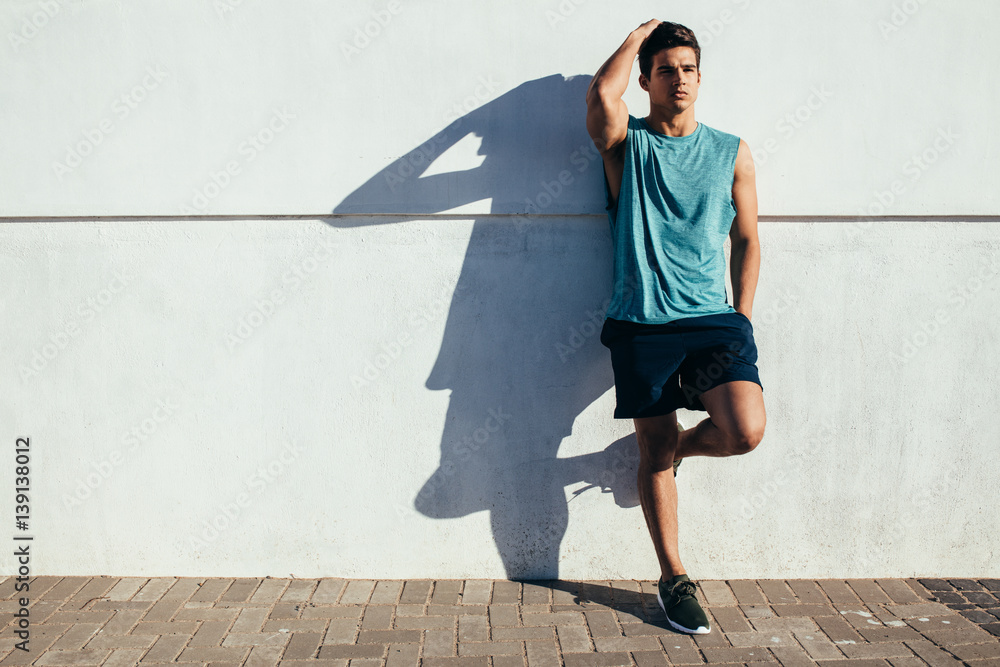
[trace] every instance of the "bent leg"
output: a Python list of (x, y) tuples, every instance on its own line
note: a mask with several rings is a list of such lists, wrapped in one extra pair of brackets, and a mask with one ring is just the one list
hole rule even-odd
[(741, 380), (723, 383), (700, 394), (699, 398), (707, 410), (709, 417), (681, 434), (676, 454), (678, 458), (693, 456), (707, 456), (722, 457), (744, 454), (753, 450), (762, 440), (766, 422), (766, 417), (761, 386), (754, 382)]
[(662, 579), (667, 580), (676, 575), (686, 573), (679, 558), (678, 543), (677, 494), (673, 470), (673, 463), (678, 442), (676, 411), (662, 416), (634, 419), (640, 455), (637, 483), (641, 506), (660, 566)]

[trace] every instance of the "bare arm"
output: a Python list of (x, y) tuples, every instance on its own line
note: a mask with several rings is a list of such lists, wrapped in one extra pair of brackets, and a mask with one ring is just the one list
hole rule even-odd
[(731, 246), (731, 276), (734, 294), (734, 309), (751, 319), (753, 301), (758, 280), (760, 263), (760, 247), (757, 226), (757, 216), (758, 212), (754, 164), (750, 150), (746, 143), (741, 140), (737, 154), (732, 194), (736, 209), (736, 215), (730, 232)]
[(627, 134), (628, 111), (622, 97), (628, 86), (633, 63), (645, 39), (661, 21), (653, 19), (643, 24), (631, 33), (624, 42), (601, 67), (594, 76), (587, 92), (587, 129), (603, 159), (612, 197), (617, 200), (619, 194), (623, 167), (623, 156), (622, 151)]

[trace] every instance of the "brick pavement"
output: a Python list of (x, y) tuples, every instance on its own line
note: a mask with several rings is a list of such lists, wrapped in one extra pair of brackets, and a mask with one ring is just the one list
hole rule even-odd
[[(1000, 666), (1000, 583), (996, 580), (935, 579), (769, 580), (702, 581), (699, 596), (714, 620), (712, 634), (694, 637), (671, 632), (655, 600), (655, 583), (642, 581), (526, 582), (478, 580), (400, 580), (59, 577), (40, 577), (30, 581), (30, 652), (15, 649), (14, 622), (7, 622), (0, 636), (0, 665), (158, 665), (333, 665), (340, 667), (644, 667), (715, 664), (845, 667), (991, 667)], [(12, 577), (0, 582), (0, 606), (10, 621), (18, 608)]]

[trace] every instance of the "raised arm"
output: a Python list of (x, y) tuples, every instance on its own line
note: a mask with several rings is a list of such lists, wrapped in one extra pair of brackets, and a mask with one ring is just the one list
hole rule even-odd
[(622, 97), (628, 86), (633, 63), (645, 39), (661, 21), (654, 19), (639, 26), (601, 67), (594, 76), (587, 91), (587, 129), (603, 159), (612, 197), (617, 200), (619, 194), (623, 169), (623, 151), (628, 125), (628, 111)]
[(731, 247), (731, 277), (733, 288), (734, 309), (751, 319), (753, 302), (758, 279), (761, 254), (757, 228), (758, 218), (758, 207), (755, 180), (755, 171), (753, 159), (748, 145), (741, 139), (737, 154), (732, 192), (736, 213), (730, 233)]

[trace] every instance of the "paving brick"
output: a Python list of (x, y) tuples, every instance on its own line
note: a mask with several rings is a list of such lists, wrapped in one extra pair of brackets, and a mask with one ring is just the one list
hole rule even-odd
[(975, 580), (969, 579), (949, 579), (948, 581), (957, 591), (981, 591), (985, 590), (985, 587)]
[(427, 615), (487, 615), (487, 606), (483, 605), (441, 605), (429, 604), (426, 611)]
[[(646, 622), (647, 618), (647, 614), (642, 607), (630, 605), (629, 606), (619, 607), (612, 612), (617, 618), (620, 623), (625, 623)], [(609, 610), (593, 607), (590, 611), (609, 611)]]
[(232, 624), (227, 621), (208, 621), (201, 624), (201, 625), (190, 639), (190, 646), (195, 647), (205, 647), (220, 646), (225, 635)]
[(439, 657), (425, 658), (421, 661), (422, 667), (488, 667), (488, 656), (467, 656), (465, 657)]
[(280, 602), (287, 603), (297, 603), (302, 604), (307, 602), (313, 597), (315, 590), (319, 584), (319, 580), (313, 579), (291, 579), (280, 599)]
[(428, 617), (424, 616), (416, 617), (403, 617), (397, 616), (395, 620), (395, 629), (418, 629), (422, 630), (441, 629), (453, 629), (456, 624), (456, 616), (438, 616)]
[(888, 658), (893, 657), (903, 657), (912, 656), (913, 652), (903, 644), (894, 642), (890, 643), (866, 644), (868, 643), (855, 644), (844, 644), (839, 646), (840, 650), (850, 659)]
[(795, 604), (797, 601), (791, 590), (783, 580), (758, 580), (757, 583), (765, 595), (770, 604)]
[(283, 647), (279, 646), (254, 646), (251, 650), (249, 655), (242, 667), (273, 667), (277, 665), (282, 653)]
[(233, 623), (241, 610), (234, 608), (213, 608), (209, 609), (201, 608), (191, 608), (193, 609), (182, 608), (176, 612), (173, 618), (174, 621), (185, 621), (189, 620), (200, 621), (220, 621), (225, 620), (229, 623)]
[(822, 660), (838, 660), (843, 659), (844, 655), (837, 647), (834, 643), (827, 639), (825, 635), (820, 633), (807, 633), (793, 632), (793, 635), (802, 646), (812, 659), (819, 661)]
[(718, 627), (725, 633), (741, 633), (749, 632), (753, 630), (738, 607), (710, 607), (710, 611), (715, 620)]
[(523, 655), (493, 655), (491, 659), (493, 667), (525, 667), (525, 659)]
[[(34, 598), (37, 600), (67, 600), (72, 598), (74, 594), (90, 582), (90, 577), (64, 577), (55, 585), (42, 593), (34, 592)], [(172, 583), (173, 578), (169, 579)]]
[(593, 609), (589, 610), (584, 613), (587, 625), (590, 631), (591, 636), (595, 637), (609, 637), (620, 636), (621, 632), (616, 622), (614, 614), (608, 610)]
[(769, 648), (771, 652), (783, 667), (814, 667), (817, 663), (808, 656), (800, 646), (795, 645), (793, 646), (778, 646)]
[(596, 637), (593, 639), (595, 648), (599, 652), (638, 651), (657, 651), (661, 650), (661, 646), (658, 637), (652, 636), (644, 636), (642, 637)]
[(268, 618), (275, 619), (291, 619), (298, 618), (302, 609), (302, 603), (280, 602), (272, 606), (269, 613)]
[(485, 642), (460, 642), (458, 645), (458, 652), (460, 657), (471, 656), (512, 655), (520, 655), (522, 651), (522, 644), (518, 641), (487, 641)]
[(822, 667), (888, 667), (888, 663), (882, 659), (866, 659), (850, 660), (842, 659), (840, 660), (827, 660), (817, 662)]
[(350, 618), (359, 622), (364, 609), (362, 606), (307, 606), (302, 609), (301, 619), (319, 619)]
[(159, 599), (177, 580), (172, 577), (166, 577), (164, 578), (154, 578), (147, 580), (135, 595), (130, 600), (139, 602), (146, 601), (152, 602)]
[(405, 643), (403, 644), (391, 644), (388, 650), (388, 654), (386, 662), (386, 667), (416, 667), (419, 662), (419, 651), (420, 647), (418, 643)]
[(368, 644), (332, 644), (328, 643), (321, 646), (319, 652), (319, 658), (323, 659), (338, 658), (382, 658), (387, 651), (386, 645)]
[(33, 664), (42, 666), (55, 665), (100, 665), (110, 656), (111, 650), (101, 650), (97, 649), (91, 650), (84, 649), (76, 650), (55, 650), (51, 649), (44, 652)]
[(952, 613), (946, 606), (933, 602), (926, 602), (918, 604), (898, 605), (893, 606), (887, 605), (884, 608), (899, 618), (909, 619), (907, 618), (928, 617), (946, 615), (951, 615)]
[(994, 642), (989, 643), (958, 645), (953, 647), (949, 647), (950, 652), (962, 660), (969, 661), (989, 659), (1000, 659), (1000, 643)]
[(944, 591), (951, 591), (955, 588), (949, 583), (942, 579), (919, 579), (918, 582), (928, 590), (933, 592)]
[(929, 639), (939, 646), (946, 646), (950, 649), (954, 646), (961, 644), (980, 643), (995, 641), (992, 635), (976, 627), (971, 629), (965, 628), (956, 630), (932, 628), (920, 630), (920, 634)]
[(740, 608), (746, 618), (751, 619), (771, 618), (775, 616), (773, 611), (768, 605), (741, 605)]
[(239, 615), (229, 631), (233, 633), (255, 633), (260, 632), (266, 620), (268, 620), (269, 612), (267, 608), (259, 607), (248, 607), (241, 610)]
[(522, 614), (522, 624), (525, 626), (550, 625), (582, 625), (584, 622), (584, 617), (582, 612), (561, 612), (557, 613)]
[[(199, 623), (195, 621), (185, 621), (151, 622), (141, 621), (135, 627), (131, 634), (161, 635), (168, 634), (184, 634), (189, 636), (194, 634), (199, 629)], [(126, 634), (124, 633), (111, 632), (106, 625), (103, 631), (109, 634)]]
[(905, 657), (892, 657), (887, 659), (888, 663), (893, 667), (923, 667), (927, 664), (923, 660), (915, 656), (907, 656)]
[(424, 615), (425, 608), (424, 605), (408, 604), (397, 604), (395, 607), (395, 613), (397, 617), (402, 616), (407, 616), (411, 617)]
[(105, 596), (120, 579), (112, 577), (95, 577), (74, 594), (72, 598), (66, 602), (65, 608), (83, 609), (89, 604), (94, 601)]
[(880, 604), (893, 602), (889, 596), (878, 585), (873, 579), (849, 579), (846, 583), (865, 604)]
[(785, 617), (777, 618), (750, 619), (751, 625), (758, 631), (768, 633), (788, 632), (811, 633), (821, 632), (814, 620), (808, 617)]
[(251, 579), (245, 578), (243, 579), (237, 579), (226, 591), (221, 597), (220, 602), (248, 602), (261, 583), (262, 579)]
[(522, 604), (520, 607), (522, 613), (532, 614), (549, 613), (551, 612), (551, 605), (545, 604)]
[(426, 604), (433, 582), (430, 580), (405, 580), (399, 603), (402, 604)]
[(459, 642), (474, 642), (487, 641), (489, 638), (489, 628), (486, 616), (470, 615), (468, 616), (460, 616), (458, 619), (458, 638)]
[(501, 604), (503, 605), (493, 604), (488, 607), (489, 624), (494, 627), (511, 626), (515, 626), (519, 625), (518, 607), (515, 605)]
[(585, 626), (562, 625), (557, 627), (557, 634), (562, 654), (588, 652), (593, 650)]
[(628, 653), (623, 652), (621, 653), (602, 653), (574, 654), (564, 655), (565, 667), (631, 667), (632, 663)]
[(346, 582), (342, 579), (336, 578), (322, 578), (319, 582), (316, 588), (309, 599), (314, 604), (330, 605), (335, 604), (346, 586)]
[(919, 633), (909, 627), (874, 627), (870, 629), (859, 629), (858, 631), (864, 638), (868, 642), (873, 643), (896, 642), (911, 640), (917, 640), (921, 638)]
[(555, 640), (555, 629), (551, 626), (538, 626), (536, 627), (497, 627), (491, 629), (491, 639), (495, 641), (508, 641), (512, 640), (519, 641)]
[(260, 631), (265, 632), (279, 632), (322, 633), (326, 629), (328, 622), (326, 619), (271, 619), (266, 622)]
[(298, 632), (293, 632), (282, 657), (285, 660), (310, 659), (316, 657), (322, 638), (322, 633)]
[(813, 620), (827, 636), (832, 641), (836, 643), (852, 641), (854, 642), (863, 641), (862, 637), (858, 634), (852, 626), (840, 616), (817, 616)]
[(776, 662), (775, 658), (764, 648), (718, 648), (706, 648), (702, 650), (709, 664), (720, 663), (746, 663), (769, 662)]
[(73, 625), (50, 647), (54, 650), (71, 650), (80, 649), (92, 639), (98, 632), (101, 626), (95, 623), (78, 623)]
[(160, 637), (149, 651), (141, 658), (145, 662), (173, 662), (184, 648), (190, 638), (183, 635), (166, 635)]
[(366, 606), (363, 615), (361, 627), (364, 630), (387, 630), (392, 628), (392, 623), (394, 612), (394, 607), (389, 605), (377, 605), (371, 604)]
[(845, 580), (833, 579), (821, 579), (816, 581), (823, 591), (826, 596), (835, 604), (852, 604), (860, 602), (860, 599), (854, 592)]
[(102, 663), (102, 667), (132, 667), (138, 663), (146, 649), (136, 649), (123, 648), (114, 650), (106, 661)]
[(637, 667), (668, 667), (669, 663), (666, 656), (661, 650), (649, 651), (643, 651), (631, 650), (632, 657), (635, 662)]
[(991, 634), (995, 636), (1000, 637), (1000, 622), (995, 623), (991, 623), (980, 626)]
[(942, 616), (923, 618), (909, 619), (907, 622), (910, 626), (922, 632), (928, 628), (947, 630), (968, 629), (972, 629), (977, 628), (975, 624), (960, 616), (955, 614), (946, 616)]
[(347, 584), (346, 589), (343, 593), (340, 600), (340, 604), (344, 605), (355, 604), (366, 604), (373, 590), (376, 582), (369, 580), (350, 580)]
[(376, 582), (375, 588), (370, 599), (370, 604), (383, 605), (395, 605), (402, 588), (402, 582), (397, 580), (381, 580)]
[(578, 592), (580, 598), (588, 603), (605, 606), (609, 606), (613, 603), (612, 588), (607, 580), (589, 580), (580, 582)]
[(799, 645), (793, 637), (790, 632), (774, 633), (748, 632), (742, 632), (740, 633), (727, 633), (726, 637), (733, 647), (739, 647), (743, 648), (754, 647), (764, 647), (771, 648), (779, 646), (787, 646), (798, 647)]
[(527, 605), (531, 605), (535, 604), (542, 605), (547, 605), (551, 603), (551, 588), (541, 583), (524, 582), (522, 585), (522, 604)]
[(950, 654), (944, 651), (930, 642), (924, 639), (917, 641), (910, 641), (904, 642), (907, 646), (931, 667), (957, 667), (961, 663)]
[(728, 584), (740, 605), (759, 605), (766, 604), (766, 599), (753, 580), (729, 580)]
[[(699, 650), (703, 650), (706, 648), (730, 648), (732, 644), (728, 641), (723, 633), (716, 631), (708, 634), (700, 635), (690, 635)], [(661, 642), (665, 642), (669, 640), (661, 636)], [(676, 631), (671, 630), (672, 634), (677, 634)]]
[(361, 644), (370, 643), (386, 644), (395, 643), (419, 643), (422, 637), (422, 631), (418, 630), (363, 630), (360, 632), (357, 643)]
[(456, 643), (454, 630), (424, 630), (423, 651), (423, 657), (447, 657), (456, 655)]
[(698, 649), (693, 640), (689, 637), (677, 634), (671, 635), (664, 635), (659, 637), (662, 646), (668, 657), (670, 663), (676, 665), (705, 664)]
[(494, 604), (516, 604), (520, 602), (520, 584), (517, 582), (500, 580), (493, 583), (493, 596), (491, 602)]
[(141, 648), (147, 649), (153, 645), (158, 638), (158, 635), (121, 635), (99, 634), (91, 639), (86, 645), (87, 649)]
[(724, 581), (705, 580), (698, 582), (705, 599), (709, 606), (735, 606), (737, 602), (736, 598), (728, 586)]
[(992, 591), (1000, 591), (1000, 579), (980, 579), (979, 582), (985, 589)]
[(475, 580), (467, 580), (464, 582), (460, 604), (466, 604), (485, 605), (489, 603), (492, 590), (492, 581), (477, 579)]
[(265, 646), (286, 646), (289, 637), (288, 633), (276, 632), (270, 633), (231, 633), (226, 636), (222, 643), (222, 647)]
[(668, 628), (665, 620), (663, 625), (659, 625), (651, 623), (624, 623), (621, 625), (624, 635), (628, 637), (643, 636), (654, 636), (675, 634), (675, 630)]
[(885, 591), (892, 601), (893, 604), (917, 604), (923, 601), (905, 581), (897, 579), (876, 579), (876, 583)]
[(251, 597), (249, 601), (254, 604), (270, 605), (279, 600), (289, 582), (287, 579), (276, 579), (268, 578), (263, 580)]
[(324, 641), (325, 644), (349, 644), (353, 643), (360, 627), (360, 624), (357, 619), (345, 618), (339, 619), (331, 619)]
[(827, 605), (811, 604), (773, 604), (772, 607), (777, 616), (782, 617), (804, 616), (811, 617), (827, 615), (835, 615), (838, 613), (836, 609)]
[(440, 580), (435, 582), (432, 593), (430, 603), (436, 605), (455, 605), (459, 603), (462, 580)]
[(178, 611), (182, 609), (184, 602), (182, 599), (176, 598), (172, 599), (163, 597), (150, 608), (142, 619), (149, 621), (170, 621)]

